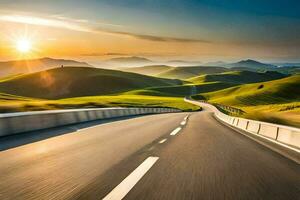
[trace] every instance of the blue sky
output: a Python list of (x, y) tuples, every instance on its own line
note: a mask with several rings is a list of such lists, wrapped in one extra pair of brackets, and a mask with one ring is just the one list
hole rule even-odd
[(84, 0), (53, 0), (49, 1), (35, 0), (0, 0), (0, 12), (22, 12), (26, 14), (53, 16), (63, 16), (67, 18), (79, 20), (85, 20), (98, 23), (98, 28), (105, 31), (135, 35), (140, 39), (151, 40), (152, 35), (157, 42), (160, 38), (174, 38), (184, 39), (188, 42), (195, 40), (222, 45), (237, 45), (244, 48), (258, 48), (267, 50), (276, 54), (285, 54), (286, 57), (299, 58), (300, 42), (300, 1), (292, 0), (184, 0)]

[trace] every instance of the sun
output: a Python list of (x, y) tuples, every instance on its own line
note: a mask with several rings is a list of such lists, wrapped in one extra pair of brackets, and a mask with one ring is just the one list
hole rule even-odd
[(31, 41), (30, 41), (27, 39), (19, 39), (16, 44), (16, 48), (19, 52), (23, 53), (26, 53), (30, 52), (30, 51), (32, 47), (32, 45)]

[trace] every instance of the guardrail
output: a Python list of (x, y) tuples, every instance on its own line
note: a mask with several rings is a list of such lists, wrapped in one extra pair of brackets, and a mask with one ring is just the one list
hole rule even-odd
[(174, 112), (181, 112), (177, 109), (167, 108), (99, 108), (97, 109), (78, 109), (64, 110), (44, 111), (24, 112), (14, 113), (0, 114), (0, 136), (5, 136), (20, 133), (38, 130), (50, 128), (84, 122), (95, 120), (104, 119), (108, 119), (118, 117), (131, 116), (145, 114), (167, 113)]
[(232, 126), (252, 134), (260, 135), (271, 140), (273, 140), (288, 146), (300, 150), (300, 129), (292, 127), (281, 125), (270, 123), (258, 121), (242, 118), (230, 116), (225, 114), (220, 111), (214, 106), (210, 104), (189, 99), (185, 97), (185, 101), (194, 104), (199, 105), (204, 104), (208, 107), (213, 111), (215, 116), (220, 120)]
[[(226, 112), (236, 114), (241, 114), (246, 113), (241, 109), (230, 106), (225, 105), (216, 103), (210, 105), (213, 105), (219, 109), (220, 110), (224, 110)], [(203, 103), (207, 103), (210, 104), (205, 100), (196, 100)]]

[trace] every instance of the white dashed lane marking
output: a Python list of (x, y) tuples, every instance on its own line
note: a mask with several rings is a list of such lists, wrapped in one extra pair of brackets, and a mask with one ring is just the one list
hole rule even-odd
[(171, 136), (173, 136), (177, 134), (177, 133), (183, 128), (179, 127), (177, 128), (170, 133)]
[(103, 200), (119, 200), (123, 199), (126, 195), (137, 183), (157, 161), (160, 158), (156, 157), (149, 157), (141, 164), (129, 175), (117, 186), (105, 197), (104, 196)]
[(179, 124), (183, 126), (186, 125), (186, 121), (183, 121)]
[(166, 140), (167, 142), (167, 139), (163, 139), (159, 141), (159, 144), (161, 144), (165, 142)]

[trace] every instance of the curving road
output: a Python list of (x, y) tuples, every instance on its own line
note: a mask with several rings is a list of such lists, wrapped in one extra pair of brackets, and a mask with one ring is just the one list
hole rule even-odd
[[(8, 143), (14, 143), (22, 138), (10, 137), (0, 141), (1, 150), (0, 155), (0, 199), (102, 199), (181, 199), (284, 199), (300, 199), (300, 169), (299, 165), (225, 126), (214, 119), (210, 111), (207, 107), (203, 112), (151, 115), (117, 121), (83, 128), (79, 125), (60, 128), (66, 130), (66, 134), (54, 134), (55, 137), (47, 137), (40, 141), (19, 143), (25, 145), (4, 147)], [(50, 134), (52, 130), (48, 130), (46, 134)]]

